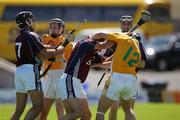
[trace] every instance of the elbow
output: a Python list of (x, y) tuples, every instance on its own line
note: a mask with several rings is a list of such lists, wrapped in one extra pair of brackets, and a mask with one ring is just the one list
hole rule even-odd
[(145, 66), (145, 62), (146, 61), (142, 60), (138, 63), (137, 68), (144, 68)]

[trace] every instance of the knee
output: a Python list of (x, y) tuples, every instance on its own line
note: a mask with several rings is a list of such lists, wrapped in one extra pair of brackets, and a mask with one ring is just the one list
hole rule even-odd
[(20, 115), (21, 117), (22, 112), (23, 114), (24, 108), (16, 108), (15, 113), (14, 111), (14, 115), (19, 117)]
[(136, 117), (134, 111), (131, 109), (124, 111), (125, 113), (125, 118), (128, 120), (136, 120)]
[(33, 104), (33, 109), (35, 109), (39, 114), (43, 109), (43, 103), (38, 103), (40, 104)]
[(91, 113), (86, 115), (81, 115), (81, 119), (79, 120), (90, 120), (92, 115)]
[(17, 109), (15, 112), (15, 114), (20, 115), (23, 113), (24, 109)]
[(43, 104), (41, 104), (37, 106), (38, 112), (41, 112), (43, 108)]
[(10, 120), (15, 120), (19, 119), (23, 112), (22, 108), (20, 111), (20, 109), (16, 109), (12, 116)]
[(74, 117), (77, 118), (81, 118), (82, 116), (81, 112), (76, 112), (78, 111), (70, 113), (73, 114)]
[(127, 115), (131, 115), (134, 114), (134, 110), (133, 112), (132, 108), (128, 109), (124, 109), (124, 113)]
[(99, 102), (97, 107), (97, 111), (105, 112), (104, 111), (103, 106), (101, 102)]
[(45, 120), (45, 118), (47, 118), (48, 113), (46, 109), (42, 108), (42, 109), (39, 115), (39, 120)]
[(119, 106), (117, 105), (113, 105), (111, 108), (111, 112), (113, 112), (113, 113), (118, 111)]
[(82, 120), (90, 120), (92, 115), (90, 111), (89, 111), (86, 116), (85, 119)]

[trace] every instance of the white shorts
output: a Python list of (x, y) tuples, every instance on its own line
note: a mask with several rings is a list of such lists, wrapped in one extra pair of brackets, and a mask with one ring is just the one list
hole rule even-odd
[(16, 68), (15, 77), (15, 86), (16, 92), (25, 93), (27, 93), (28, 90), (38, 90), (42, 91), (41, 80), (40, 82), (39, 75), (39, 71), (38, 66), (37, 66), (30, 64), (26, 64), (22, 65)]
[(115, 73), (114, 74), (113, 72), (112, 77), (110, 81), (110, 84), (107, 90), (106, 96), (110, 99), (117, 101), (120, 98), (124, 100), (135, 99), (137, 95), (137, 77), (131, 74)]
[(59, 94), (60, 92), (59, 96), (62, 100), (74, 98), (87, 98), (85, 91), (83, 88), (83, 86), (80, 80), (75, 77), (70, 76), (65, 73), (64, 72), (61, 78), (60, 78), (58, 86), (58, 90), (60, 91)]
[(58, 86), (58, 82), (61, 77), (63, 73), (63, 69), (59, 69), (55, 70), (49, 70), (47, 75), (44, 79), (44, 85), (46, 86), (42, 87), (45, 89), (43, 89), (44, 91), (44, 96), (45, 98), (49, 98), (54, 99), (59, 98), (58, 96), (58, 92), (61, 92), (57, 90)]

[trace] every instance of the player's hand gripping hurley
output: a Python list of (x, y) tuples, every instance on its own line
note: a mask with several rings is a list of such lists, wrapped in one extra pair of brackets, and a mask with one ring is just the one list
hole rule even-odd
[(150, 21), (151, 19), (151, 13), (146, 10), (145, 10), (141, 12), (141, 17), (138, 21), (128, 32), (128, 33), (132, 33), (134, 31), (138, 28), (145, 23)]

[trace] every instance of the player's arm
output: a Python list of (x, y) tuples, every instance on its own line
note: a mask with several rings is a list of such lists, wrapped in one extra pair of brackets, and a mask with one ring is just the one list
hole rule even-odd
[(104, 60), (107, 62), (108, 61), (112, 61), (113, 55), (113, 54)]
[(145, 67), (146, 59), (147, 61), (147, 56), (145, 52), (145, 47), (144, 49), (143, 45), (141, 41), (139, 41), (139, 47), (141, 54), (142, 57), (141, 58), (140, 62), (138, 64), (137, 68), (144, 68)]
[(114, 41), (106, 40), (106, 41), (99, 43), (96, 44), (95, 49), (98, 50), (106, 49), (110, 48), (116, 44)]
[[(103, 49), (111, 48), (112, 46), (116, 44), (116, 40), (115, 42), (116, 38), (116, 36), (114, 34), (102, 33), (99, 33), (95, 34), (92, 38), (93, 40), (98, 41), (102, 42), (103, 43), (100, 44), (101, 45), (96, 47), (101, 47)], [(103, 42), (102, 41), (100, 40), (105, 40)]]
[(50, 35), (46, 34), (43, 34), (41, 38), (43, 45), (47, 50), (50, 49), (55, 49), (56, 47), (57, 46), (49, 45), (48, 44), (49, 41), (48, 36)]
[(65, 49), (63, 55), (63, 59), (67, 62), (70, 56), (73, 49), (73, 44), (74, 43), (70, 42)]
[[(92, 37), (93, 40), (100, 40), (104, 39), (105, 40), (110, 40), (114, 41), (115, 38), (116, 40), (116, 34), (110, 33), (98, 33), (93, 36)], [(101, 42), (103, 41), (99, 41)]]
[[(41, 54), (47, 55), (45, 56), (47, 59), (56, 57), (56, 55), (62, 55), (64, 52), (66, 47), (70, 44), (72, 43), (70, 41), (69, 43), (69, 38), (66, 38), (64, 42), (60, 45), (59, 46), (54, 48), (52, 47), (51, 49), (47, 48), (46, 49), (46, 50), (41, 52), (44, 52)], [(47, 54), (44, 54), (45, 53)], [(53, 60), (54, 62), (54, 59)]]
[(96, 67), (105, 68), (105, 69), (110, 67), (111, 63), (111, 60), (108, 60), (106, 59), (102, 56), (97, 53), (95, 53), (94, 57), (95, 55), (95, 57), (93, 61), (92, 62), (91, 68), (92, 67)]
[(144, 68), (145, 66), (145, 62), (146, 64), (147, 57), (144, 46), (142, 43), (140, 34), (136, 33), (133, 33), (132, 35), (132, 39), (133, 38), (137, 39), (139, 43), (139, 47), (141, 54), (142, 58), (141, 56), (141, 59), (138, 64), (137, 68)]
[(106, 69), (110, 68), (111, 64), (111, 61), (106, 61), (108, 62), (104, 62), (91, 65), (91, 67), (97, 67)]
[(53, 57), (54, 57), (58, 54), (62, 54), (64, 50), (64, 47), (60, 46), (62, 47), (56, 49), (52, 49), (46, 48), (42, 42), (42, 40), (37, 36), (39, 35), (33, 34), (27, 34), (27, 39), (29, 43), (29, 45), (30, 45), (32, 49), (32, 53), (33, 57), (37, 57), (41, 59), (42, 60), (47, 59)]
[(145, 62), (142, 58), (142, 60), (140, 60), (137, 66), (137, 68), (144, 68), (145, 66)]
[(132, 36), (133, 38), (137, 39), (139, 43), (139, 47), (142, 57), (142, 58), (145, 62), (147, 59), (147, 54), (146, 54), (144, 46), (141, 40), (141, 37), (139, 33), (133, 33)]
[(44, 47), (47, 49), (55, 49), (56, 47), (57, 46), (47, 45), (44, 44)]
[(56, 49), (50, 49), (45, 47), (39, 52), (38, 56), (43, 59), (48, 59), (56, 56), (59, 55), (63, 54), (64, 50), (64, 47), (62, 46), (60, 46)]
[(55, 47), (51, 45), (46, 44), (48, 43), (48, 42), (47, 38), (48, 34), (43, 34), (41, 38), (42, 42), (44, 46), (45, 47), (49, 49), (54, 49)]

